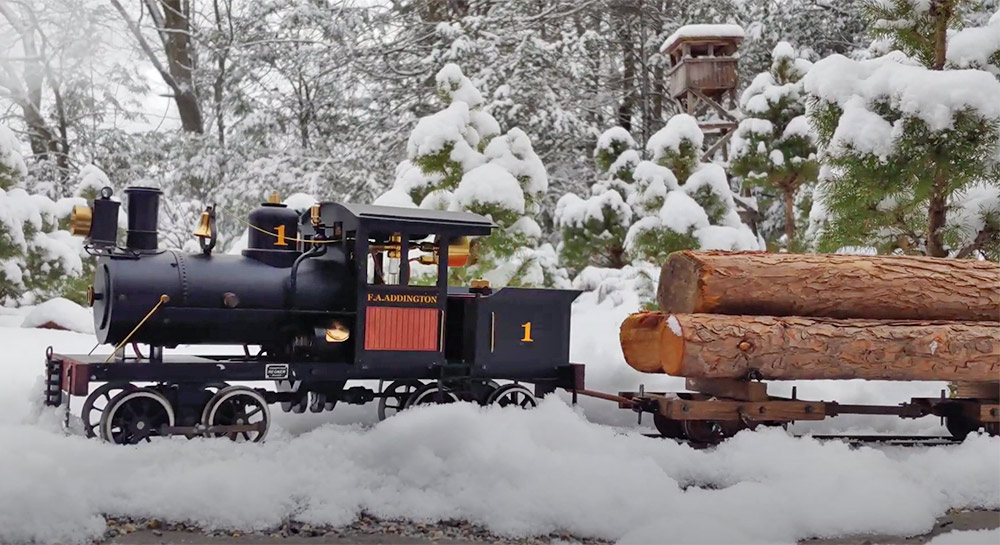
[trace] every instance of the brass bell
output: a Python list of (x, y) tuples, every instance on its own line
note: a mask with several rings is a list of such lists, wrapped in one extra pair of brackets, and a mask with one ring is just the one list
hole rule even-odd
[(200, 219), (199, 224), (193, 233), (195, 237), (208, 239), (212, 237), (211, 227), (212, 219), (210, 212), (206, 210), (207, 211), (202, 212)]

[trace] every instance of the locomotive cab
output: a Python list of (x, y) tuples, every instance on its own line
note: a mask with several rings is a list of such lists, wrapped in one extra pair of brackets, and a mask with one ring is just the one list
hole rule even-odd
[(367, 373), (376, 372), (417, 376), (445, 363), (445, 337), (448, 290), (448, 266), (464, 265), (468, 258), (467, 237), (488, 235), (495, 226), (489, 219), (475, 214), (357, 204), (323, 203), (300, 228), (306, 237), (318, 235), (341, 242), (350, 259), (357, 280), (354, 303), (354, 363)]

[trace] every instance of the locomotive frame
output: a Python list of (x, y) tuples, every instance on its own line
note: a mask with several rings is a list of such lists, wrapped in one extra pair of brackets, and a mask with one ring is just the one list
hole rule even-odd
[[(234, 440), (262, 441), (270, 425), (269, 405), (279, 403), (287, 412), (329, 412), (339, 402), (362, 404), (379, 399), (379, 419), (408, 406), (460, 401), (528, 407), (558, 388), (583, 389), (584, 367), (569, 362), (570, 305), (580, 291), (515, 288), (493, 289), (483, 280), (470, 287), (448, 287), (449, 266), (464, 265), (470, 252), (465, 237), (489, 235), (495, 224), (476, 214), (323, 202), (298, 217), (271, 201), (250, 215), (250, 244), (241, 257), (213, 255), (215, 206), (207, 209), (196, 235), (202, 238), (202, 256), (157, 249), (155, 226), (157, 190), (129, 187), (129, 230), (126, 248), (118, 248), (107, 227), (118, 210), (106, 188), (92, 208), (80, 213), (94, 224), (75, 227), (88, 237), (88, 247), (101, 258), (92, 297), (99, 340), (118, 344), (111, 356), (46, 354), (45, 404), (65, 407), (68, 426), (71, 396), (86, 396), (81, 415), (86, 435), (128, 445), (161, 435), (224, 436)], [(164, 348), (181, 344), (211, 344), (213, 338), (243, 344), (243, 355), (164, 355)], [(215, 265), (223, 271), (253, 271), (250, 277), (281, 281), (263, 286), (284, 291), (276, 297), (264, 298), (236, 279), (207, 277)], [(347, 292), (336, 307), (303, 308), (301, 294), (319, 293), (309, 279)], [(412, 261), (436, 265), (433, 285), (411, 280)], [(363, 386), (345, 387), (349, 380), (380, 380), (378, 391)], [(253, 356), (245, 339), (268, 338)], [(274, 382), (277, 390), (228, 384)], [(325, 284), (322, 274), (338, 273), (337, 284)], [(262, 323), (261, 331), (241, 331), (241, 326)], [(149, 345), (143, 357), (134, 338)], [(131, 341), (136, 357), (127, 356), (125, 346)], [(501, 387), (496, 380), (514, 381)]]

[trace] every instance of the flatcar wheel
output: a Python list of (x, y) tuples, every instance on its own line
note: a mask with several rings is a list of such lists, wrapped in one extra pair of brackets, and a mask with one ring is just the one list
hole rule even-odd
[(523, 385), (512, 383), (500, 387), (490, 395), (487, 404), (503, 407), (514, 406), (523, 409), (529, 409), (537, 407), (537, 400), (531, 391)]
[(980, 425), (978, 422), (961, 414), (957, 414), (952, 416), (946, 416), (945, 421), (946, 427), (951, 435), (956, 439), (960, 441), (964, 440), (968, 434), (979, 429)]
[(425, 385), (418, 380), (412, 379), (406, 379), (394, 381), (382, 392), (384, 396), (379, 399), (378, 408), (378, 420), (382, 421), (389, 417), (394, 415), (403, 409), (410, 396)]
[(100, 433), (100, 425), (101, 417), (112, 399), (121, 391), (131, 391), (138, 388), (132, 384), (125, 382), (110, 382), (102, 385), (89, 395), (84, 402), (81, 412), (81, 419), (83, 423), (85, 435), (89, 438), (97, 437)]
[(128, 445), (150, 440), (160, 435), (160, 429), (162, 425), (174, 426), (174, 412), (168, 400), (157, 391), (147, 388), (122, 391), (110, 400), (101, 418), (101, 437), (106, 441), (116, 444)]
[(742, 424), (736, 421), (683, 420), (682, 427), (684, 434), (688, 440), (698, 443), (711, 444), (717, 444), (728, 438), (733, 436), (743, 428)]
[(445, 404), (457, 402), (458, 398), (454, 393), (445, 388), (441, 388), (437, 382), (432, 382), (415, 391), (409, 398), (404, 408), (408, 408), (419, 405), (438, 404)]
[(995, 437), (1000, 435), (1000, 422), (989, 422), (985, 424), (985, 430), (989, 436)]
[(208, 426), (249, 425), (257, 425), (257, 429), (248, 431), (213, 434), (217, 437), (227, 437), (233, 441), (252, 442), (262, 442), (266, 436), (269, 428), (270, 417), (269, 408), (263, 396), (255, 390), (242, 386), (231, 386), (218, 392), (207, 405), (203, 425)]
[(681, 439), (685, 436), (682, 421), (670, 419), (659, 414), (654, 414), (653, 417), (654, 425), (662, 437), (673, 439)]

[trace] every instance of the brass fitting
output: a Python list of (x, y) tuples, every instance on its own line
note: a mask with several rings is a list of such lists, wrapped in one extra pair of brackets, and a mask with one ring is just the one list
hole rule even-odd
[(72, 210), (69, 229), (72, 235), (88, 237), (90, 233), (92, 225), (93, 211), (89, 206), (81, 205), (75, 205)]

